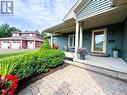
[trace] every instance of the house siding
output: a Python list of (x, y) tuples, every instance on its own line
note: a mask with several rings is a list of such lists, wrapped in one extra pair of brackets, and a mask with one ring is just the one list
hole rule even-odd
[(83, 33), (83, 48), (84, 46), (87, 50), (87, 52), (91, 52), (91, 46), (92, 36), (92, 32), (91, 31), (93, 30), (84, 30)]
[[(56, 41), (52, 43), (55, 45), (60, 46), (58, 47), (62, 50), (64, 50), (64, 45), (68, 45), (68, 35), (62, 35), (58, 36), (54, 36), (53, 39), (57, 40)], [(51, 42), (51, 38), (48, 38), (48, 41)]]
[[(57, 36), (55, 36), (52, 38), (56, 40), (56, 41), (52, 43), (55, 45), (59, 46), (59, 49), (64, 50), (64, 46), (67, 46), (68, 47), (68, 38), (69, 35), (73, 35), (75, 33), (68, 33), (70, 34), (65, 34)], [(74, 48), (68, 48), (68, 49), (68, 51), (73, 52), (74, 52)], [(48, 41), (51, 42), (51, 38), (49, 36)]]
[(122, 50), (121, 52), (122, 48), (122, 40), (123, 28), (123, 24), (122, 23), (120, 24), (111, 25), (107, 26), (107, 53), (110, 54), (111, 57), (113, 53), (112, 48), (116, 47), (120, 49), (119, 56), (120, 58), (122, 55)]
[[(91, 52), (92, 38), (92, 31), (97, 29), (106, 28), (107, 28), (107, 40), (106, 47), (107, 45), (106, 50), (106, 51), (111, 57), (112, 55), (112, 48), (116, 47), (120, 49), (121, 50), (122, 50), (122, 43), (123, 29), (123, 24), (121, 23), (119, 24), (109, 25), (101, 27), (91, 29), (83, 30), (83, 48), (84, 46), (87, 50), (89, 54)], [(55, 42), (54, 44), (59, 46), (60, 48), (60, 49), (64, 50), (64, 45), (68, 46), (68, 36), (73, 34), (64, 34), (66, 35), (56, 36), (52, 38), (56, 38), (57, 40), (56, 44)], [(68, 51), (74, 52), (74, 48), (69, 48)], [(121, 52), (120, 50), (119, 57), (123, 56), (122, 55), (122, 51)], [(126, 55), (124, 53), (125, 58), (127, 56), (127, 52)], [(126, 28), (126, 33), (127, 31), (127, 27)], [(127, 40), (127, 39), (125, 40), (126, 42)], [(126, 36), (125, 39), (127, 36), (127, 34)], [(125, 24), (127, 25), (127, 23)]]
[(63, 35), (63, 36), (52, 37), (56, 39), (56, 43), (55, 41), (54, 45), (58, 45), (60, 48), (60, 49), (64, 50), (64, 45), (67, 46), (68, 36), (67, 35)]
[(111, 1), (107, 0), (91, 0), (88, 5), (87, 5), (81, 10), (82, 11), (78, 13), (77, 16), (77, 20), (83, 17), (87, 17), (86, 18), (92, 15), (95, 15), (97, 13), (101, 13), (99, 12), (105, 11), (113, 7), (110, 5), (112, 5)]
[[(89, 54), (91, 52), (92, 38), (92, 30), (94, 30), (102, 28), (107, 28), (107, 40), (106, 47), (107, 45), (106, 50), (106, 51), (111, 57), (112, 55), (112, 48), (116, 47), (122, 50), (122, 33), (123, 29), (122, 24), (113, 24), (115, 25), (110, 25), (102, 27), (92, 29), (86, 30), (83, 31), (83, 48), (84, 46), (87, 50)], [(121, 51), (119, 55), (121, 58)]]
[(122, 57), (127, 63), (127, 18), (124, 23), (124, 30), (123, 37), (122, 50)]

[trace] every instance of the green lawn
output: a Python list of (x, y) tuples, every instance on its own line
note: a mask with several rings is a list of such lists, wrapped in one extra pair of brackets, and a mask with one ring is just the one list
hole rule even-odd
[[(27, 51), (23, 51), (19, 52), (11, 53), (0, 54), (0, 59), (6, 58), (14, 56), (17, 56), (23, 54), (29, 53), (33, 52), (33, 50), (29, 50)], [(36, 51), (35, 49), (34, 51)]]

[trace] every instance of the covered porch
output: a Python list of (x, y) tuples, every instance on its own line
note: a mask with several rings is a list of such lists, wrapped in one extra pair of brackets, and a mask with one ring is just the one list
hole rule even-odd
[[(120, 6), (122, 7), (111, 8), (113, 9), (103, 11), (103, 12), (97, 14), (93, 14), (89, 16), (85, 16), (81, 18), (75, 19), (73, 18), (63, 22), (63, 23), (57, 25), (47, 29), (48, 30), (43, 30), (46, 32), (51, 33), (51, 46), (53, 46), (53, 39), (54, 37), (58, 38), (57, 41), (59, 42), (58, 46), (62, 47), (61, 49), (65, 50), (64, 45), (65, 43), (67, 47), (68, 46), (70, 52), (70, 48), (73, 52), (72, 54), (74, 61), (82, 61), (80, 60), (79, 60), (77, 52), (78, 48), (83, 48), (85, 47), (88, 51), (88, 53), (102, 53), (106, 54), (107, 53), (111, 56), (109, 57), (100, 57), (90, 56), (86, 56), (86, 59), (83, 61), (82, 62), (87, 64), (98, 63), (98, 65), (102, 66), (102, 65), (106, 67), (106, 65), (107, 65), (107, 68), (119, 67), (120, 66), (118, 64), (122, 64), (123, 68), (123, 62), (125, 65), (126, 61), (125, 63), (121, 58), (115, 59), (111, 57), (112, 55), (112, 48), (116, 46), (122, 50), (120, 51), (123, 52), (123, 46), (124, 46), (122, 42), (123, 32), (124, 31), (123, 27), (127, 14), (126, 12), (127, 6)], [(74, 35), (70, 37), (72, 39), (70, 40), (68, 39), (71, 32)], [(98, 42), (98, 36), (102, 36), (101, 37)], [(121, 52), (121, 54), (120, 57), (122, 57), (123, 56)], [(120, 14), (119, 16), (115, 16), (118, 14)], [(72, 42), (71, 44), (68, 42)], [(108, 65), (106, 64), (110, 64), (112, 65)], [(126, 53), (126, 50), (125, 51)], [(98, 61), (95, 61), (96, 60)]]
[[(75, 60), (78, 59), (77, 54), (77, 49), (79, 48), (83, 48), (85, 47), (88, 51), (88, 53), (99, 53), (110, 54), (108, 55), (112, 56), (112, 48), (115, 47), (121, 49), (121, 52), (120, 57), (122, 57), (122, 49), (123, 47), (122, 45), (123, 29), (124, 31), (123, 26), (124, 22), (127, 16), (126, 10), (127, 8), (126, 6), (121, 6), (123, 7), (116, 7), (101, 13), (91, 15), (90, 17), (84, 17), (76, 19), (76, 20), (73, 18), (63, 22), (46, 30), (43, 31), (50, 33), (51, 33), (51, 45), (52, 47), (54, 43), (53, 40), (54, 37), (59, 38), (55, 40), (59, 41), (57, 43), (58, 47), (59, 46), (63, 48), (59, 48), (65, 50), (64, 45), (66, 45), (69, 49), (70, 50), (75, 52), (74, 57)], [(69, 37), (72, 32), (74, 34), (72, 35)], [(120, 14), (119, 16), (115, 16), (118, 14)], [(59, 36), (61, 37), (58, 37)]]

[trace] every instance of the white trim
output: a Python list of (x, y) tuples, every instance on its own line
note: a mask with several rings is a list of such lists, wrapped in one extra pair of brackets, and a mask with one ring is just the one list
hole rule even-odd
[(80, 23), (80, 40), (79, 45), (80, 43), (79, 47), (82, 48), (83, 44), (83, 34), (82, 23)]
[(73, 59), (78, 59), (77, 48), (78, 50), (79, 44), (79, 25), (80, 27), (79, 22), (76, 22), (76, 26), (75, 37), (75, 58)]
[(107, 45), (107, 28), (103, 28), (101, 29), (93, 30), (92, 33), (92, 43), (91, 41), (92, 45), (91, 48), (91, 52), (100, 52), (98, 51), (94, 51), (94, 34), (95, 32), (104, 31), (104, 35), (105, 39), (103, 47), (103, 52), (100, 53), (106, 53)]
[(20, 40), (20, 49), (22, 49), (22, 40)]
[[(75, 39), (75, 34), (71, 35), (69, 35), (68, 38), (68, 47), (71, 48), (75, 48), (74, 37)], [(72, 46), (70, 46), (70, 37), (74, 38), (73, 39), (72, 44)]]
[(51, 47), (53, 47), (53, 34), (51, 34)]
[(34, 44), (33, 48), (36, 48), (36, 41), (34, 39)]
[(76, 2), (75, 3), (65, 16), (64, 15), (63, 21), (66, 21), (67, 16), (72, 12), (74, 12), (74, 10), (82, 1), (83, 0), (79, 0)]
[(88, 0), (86, 3), (76, 15), (76, 16), (88, 5), (91, 1), (92, 0)]

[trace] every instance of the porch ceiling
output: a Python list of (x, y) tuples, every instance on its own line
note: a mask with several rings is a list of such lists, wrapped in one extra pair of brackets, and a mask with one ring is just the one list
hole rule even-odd
[(65, 22), (58, 25), (52, 27), (42, 31), (45, 31), (43, 32), (52, 33), (61, 34), (75, 31), (75, 20), (73, 19), (69, 19), (71, 20), (65, 21)]
[(93, 17), (83, 18), (85, 19), (82, 18), (77, 21), (79, 21), (83, 23), (83, 29), (94, 28), (103, 26), (112, 24), (119, 23), (123, 22), (127, 16), (127, 4), (126, 6), (115, 8), (109, 11), (96, 15), (92, 16)]

